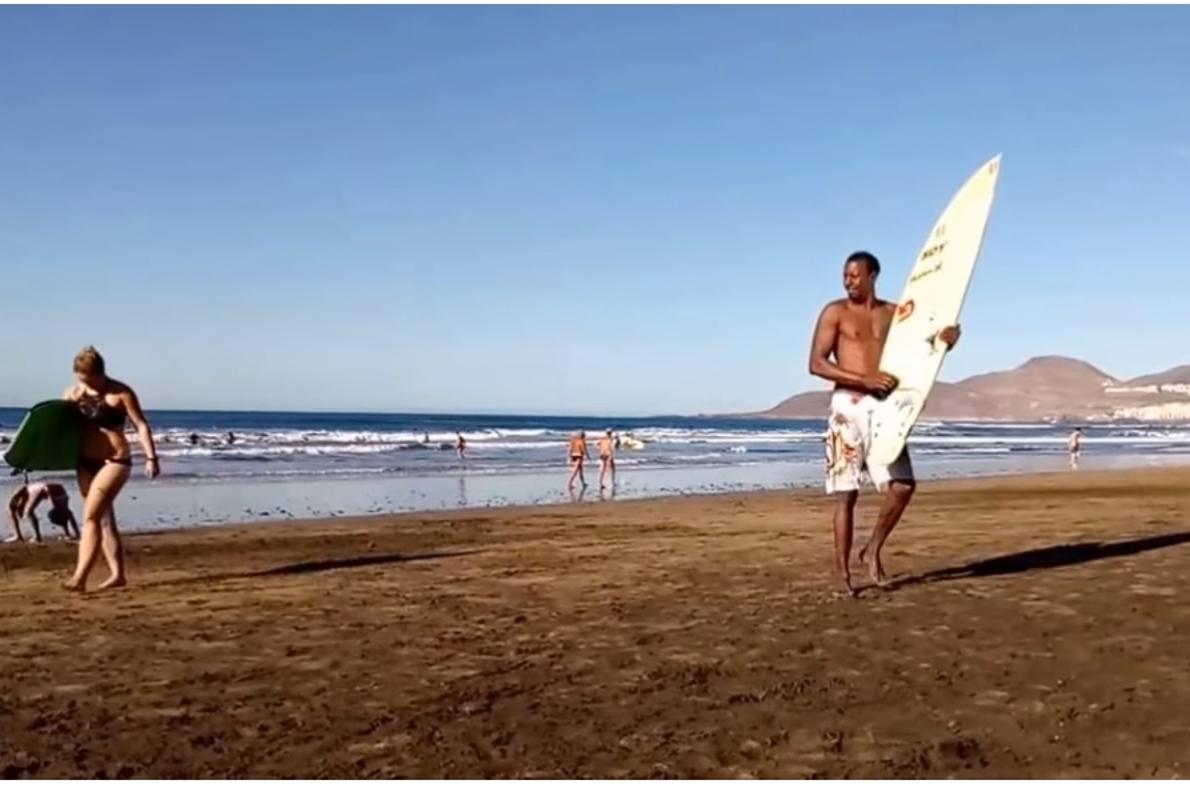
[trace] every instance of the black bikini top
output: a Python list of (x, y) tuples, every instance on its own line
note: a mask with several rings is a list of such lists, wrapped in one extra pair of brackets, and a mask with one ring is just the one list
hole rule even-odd
[(85, 402), (80, 399), (78, 405), (83, 416), (89, 419), (102, 428), (114, 431), (123, 431), (127, 418), (127, 412), (121, 407), (110, 405), (101, 396), (96, 398), (91, 402)]

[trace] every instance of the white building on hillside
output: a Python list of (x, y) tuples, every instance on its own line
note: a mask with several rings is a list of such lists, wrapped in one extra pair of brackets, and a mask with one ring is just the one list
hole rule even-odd
[(1117, 419), (1132, 419), (1146, 421), (1185, 421), (1190, 420), (1190, 400), (1181, 402), (1172, 402), (1127, 408), (1118, 408), (1114, 410), (1113, 417)]

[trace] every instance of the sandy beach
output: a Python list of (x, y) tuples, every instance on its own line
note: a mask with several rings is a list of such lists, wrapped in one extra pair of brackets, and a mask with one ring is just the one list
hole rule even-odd
[[(110, 594), (71, 595), (58, 588), (74, 557), (70, 545), (0, 548), (0, 776), (5, 777), (973, 777), (1171, 777), (1185, 774), (1190, 742), (1183, 711), (1190, 703), (1190, 606), (1185, 600), (1190, 563), (1190, 468), (981, 479), (925, 484), (886, 549), (889, 568), (904, 578), (894, 591), (869, 589), (852, 601), (831, 592), (829, 500), (814, 492), (767, 492), (365, 518), (260, 523), (128, 539), (131, 588)], [(869, 494), (861, 502), (861, 526), (871, 525), (878, 501)]]

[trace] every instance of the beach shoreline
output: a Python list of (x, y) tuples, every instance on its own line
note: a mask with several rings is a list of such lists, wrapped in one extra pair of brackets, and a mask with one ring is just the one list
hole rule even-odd
[[(122, 532), (136, 535), (274, 520), (335, 519), (346, 517), (372, 517), (456, 509), (528, 508), (584, 503), (602, 503), (654, 497), (705, 495), (752, 491), (821, 491), (823, 466), (819, 461), (773, 462), (763, 464), (673, 467), (620, 468), (615, 494), (599, 492), (596, 465), (587, 468), (589, 488), (576, 498), (566, 493), (564, 468), (526, 470), (509, 474), (486, 474), (461, 467), (456, 473), (443, 475), (330, 476), (319, 478), (279, 479), (173, 480), (167, 476), (152, 483), (136, 475), (118, 498), (116, 508)], [(1046, 453), (1006, 458), (922, 456), (914, 464), (922, 484), (995, 476), (1059, 474), (1070, 471), (1066, 456)], [(1101, 455), (1085, 459), (1081, 471), (1190, 466), (1190, 453)], [(55, 476), (71, 493), (73, 503), (79, 503), (72, 476)], [(0, 484), (15, 487), (17, 482), (11, 479)]]
[[(67, 544), (0, 549), (0, 768), (7, 777), (530, 777), (1168, 777), (1184, 774), (1190, 739), (1178, 711), (1190, 698), (1181, 676), (1190, 648), (1173, 633), (1190, 625), (1183, 581), (1190, 561), (1190, 469), (1182, 467), (925, 482), (886, 550), (889, 568), (905, 580), (896, 592), (865, 588), (858, 600), (839, 598), (829, 577), (831, 500), (810, 489), (249, 524), (129, 538), (129, 589), (77, 596), (58, 588), (74, 554)], [(869, 494), (859, 502), (859, 541), (872, 523), (879, 502)]]

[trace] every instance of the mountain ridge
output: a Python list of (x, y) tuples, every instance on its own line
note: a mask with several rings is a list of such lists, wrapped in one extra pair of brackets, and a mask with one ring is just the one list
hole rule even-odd
[[(954, 382), (937, 381), (921, 417), (934, 420), (1012, 421), (1029, 422), (1050, 420), (1101, 421), (1116, 419), (1190, 421), (1190, 364), (1173, 367), (1161, 372), (1120, 380), (1086, 361), (1059, 355), (1040, 355), (1029, 359), (1015, 368), (979, 374)], [(822, 418), (829, 407), (829, 389), (795, 394), (764, 411), (750, 413), (744, 416), (767, 418)]]

